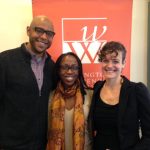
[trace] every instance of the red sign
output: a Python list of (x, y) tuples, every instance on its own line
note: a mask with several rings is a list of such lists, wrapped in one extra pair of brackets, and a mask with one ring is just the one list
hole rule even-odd
[(92, 86), (96, 81), (102, 79), (102, 76), (100, 64), (98, 61), (97, 54), (100, 47), (102, 47), (105, 42), (113, 40), (118, 41), (124, 44), (127, 50), (127, 56), (126, 67), (123, 72), (129, 79), (130, 75), (130, 54), (131, 32), (132, 8), (132, 0), (108, 0), (104, 1), (100, 0), (60, 0), (62, 1), (56, 0), (33, 0), (33, 16), (40, 15), (45, 15), (49, 17), (53, 21), (55, 28), (56, 35), (54, 39), (54, 42), (52, 46), (48, 51), (55, 61), (59, 55), (66, 52), (71, 51), (77, 54), (81, 60), (83, 64), (84, 71), (84, 75), (88, 85)]

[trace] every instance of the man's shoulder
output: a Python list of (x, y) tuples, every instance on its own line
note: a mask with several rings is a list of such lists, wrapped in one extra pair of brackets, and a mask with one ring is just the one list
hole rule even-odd
[(48, 57), (46, 58), (50, 61), (48, 62), (55, 64), (55, 62), (52, 57), (47, 51), (46, 54)]
[(53, 70), (55, 67), (55, 63), (51, 56), (51, 54), (50, 56), (47, 52), (47, 57), (48, 55), (47, 60), (48, 61), (46, 61), (50, 69)]
[(2, 58), (5, 57), (3, 58), (9, 57), (15, 55), (20, 51), (21, 47), (17, 47), (17, 48), (10, 49), (3, 51), (0, 53), (0, 57)]
[(4, 51), (0, 53), (0, 64), (3, 65), (8, 64), (12, 65), (13, 63), (17, 63), (20, 58), (22, 58), (21, 49), (21, 47), (16, 47), (18, 48), (9, 49)]

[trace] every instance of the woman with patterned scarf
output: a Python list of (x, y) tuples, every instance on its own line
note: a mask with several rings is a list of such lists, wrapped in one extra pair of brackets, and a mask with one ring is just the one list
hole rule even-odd
[(89, 150), (91, 149), (91, 145), (90, 134), (87, 128), (87, 118), (91, 101), (92, 90), (87, 86), (83, 76), (82, 65), (80, 60), (77, 55), (71, 52), (70, 52), (63, 54), (57, 59), (56, 64), (56, 81), (57, 85), (56, 90), (52, 92), (50, 96), (49, 107), (49, 118), (48, 116), (49, 124), (48, 139), (47, 150)]

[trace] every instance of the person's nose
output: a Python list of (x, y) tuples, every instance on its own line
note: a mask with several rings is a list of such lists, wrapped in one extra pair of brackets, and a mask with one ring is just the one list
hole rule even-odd
[(48, 37), (46, 33), (44, 32), (41, 36), (41, 38), (46, 39), (48, 39)]
[(73, 73), (73, 69), (69, 68), (68, 68), (67, 72), (68, 74), (72, 74)]
[(107, 67), (112, 67), (113, 65), (113, 63), (111, 61), (107, 63)]

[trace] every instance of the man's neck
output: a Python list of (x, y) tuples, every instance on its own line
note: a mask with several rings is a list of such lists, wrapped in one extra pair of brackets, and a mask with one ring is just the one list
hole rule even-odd
[(31, 47), (29, 43), (25, 43), (26, 50), (32, 55), (30, 56), (34, 56), (38, 59), (39, 58), (43, 58), (45, 55), (45, 53), (38, 53), (40, 54), (34, 53), (31, 49)]

